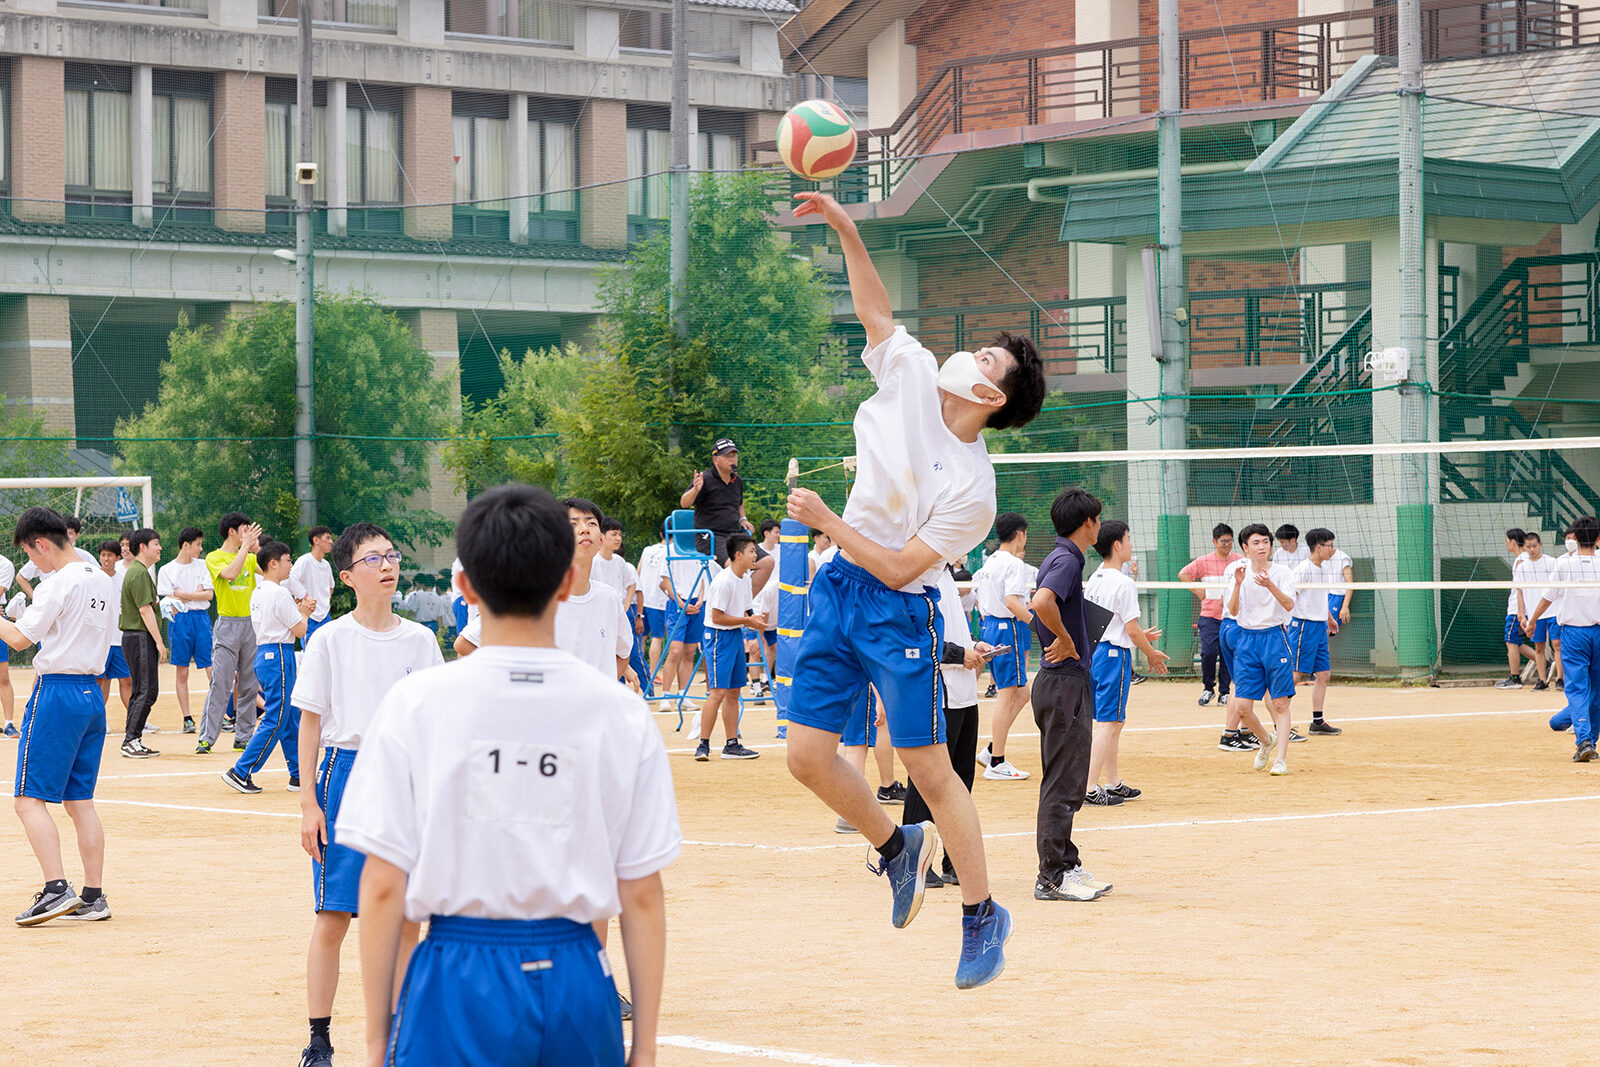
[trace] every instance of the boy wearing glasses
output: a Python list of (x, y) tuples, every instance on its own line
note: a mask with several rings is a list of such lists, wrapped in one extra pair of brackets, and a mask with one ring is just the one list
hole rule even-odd
[[(314, 790), (301, 794), (303, 846), (312, 858), (316, 917), (307, 960), (310, 1041), (302, 1056), (302, 1067), (327, 1067), (332, 1064), (331, 1015), (338, 982), (341, 944), (356, 913), (364, 855), (336, 842), (333, 831), (345, 786), (362, 739), (389, 688), (401, 677), (443, 662), (435, 636), (422, 625), (394, 614), (391, 600), (398, 581), (401, 557), (385, 531), (372, 523), (356, 523), (345, 529), (333, 545), (331, 559), (340, 579), (355, 592), (355, 610), (326, 624), (304, 653), (289, 703), (300, 709), (299, 762), (302, 767), (317, 767)], [(403, 974), (419, 928), (406, 924), (396, 974)]]

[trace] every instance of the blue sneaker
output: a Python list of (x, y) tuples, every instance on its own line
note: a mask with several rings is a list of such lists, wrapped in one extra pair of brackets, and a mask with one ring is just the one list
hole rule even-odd
[(977, 915), (962, 917), (962, 951), (955, 978), (956, 988), (967, 989), (979, 987), (999, 977), (1005, 966), (1003, 947), (1012, 934), (1012, 923), (1009, 911), (991, 900), (982, 905)]
[(1571, 729), (1572, 723), (1572, 717), (1568, 708), (1563, 708), (1552, 716), (1549, 721), (1549, 726), (1553, 731), (1562, 732)]
[(7, 722), (4, 727), (4, 737), (11, 739), (16, 739), (20, 737), (20, 733), (17, 727), (11, 722)]
[[(892, 860), (879, 859), (876, 864), (869, 863), (869, 870), (889, 877), (893, 898), (892, 923), (895, 928), (904, 928), (916, 917), (922, 903), (926, 887), (926, 874), (937, 851), (938, 841), (937, 831), (931, 821), (900, 827), (905, 842), (901, 853)], [(878, 856), (874, 848), (870, 855)]]

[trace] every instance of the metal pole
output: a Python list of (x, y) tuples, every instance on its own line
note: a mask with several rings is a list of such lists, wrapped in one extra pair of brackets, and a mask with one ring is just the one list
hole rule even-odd
[[(296, 312), (296, 417), (294, 479), (302, 527), (316, 523), (316, 501), (312, 475), (313, 459), (313, 312), (314, 290), (312, 234), (313, 183), (302, 179), (307, 176), (297, 166), (296, 253), (297, 297)], [(297, 79), (297, 96), (299, 127), (299, 164), (313, 163), (312, 0), (299, 0), (298, 24), (300, 52)]]
[[(688, 265), (689, 187), (691, 144), (689, 124), (689, 73), (687, 43), (687, 0), (672, 0), (672, 89), (670, 118), (671, 162), (669, 176), (669, 236), (670, 248), (669, 311), (674, 331), (680, 339), (688, 335), (683, 291)], [(669, 450), (675, 454), (681, 446), (678, 427), (674, 422), (669, 428)], [(676, 392), (672, 371), (669, 366), (669, 396)]]

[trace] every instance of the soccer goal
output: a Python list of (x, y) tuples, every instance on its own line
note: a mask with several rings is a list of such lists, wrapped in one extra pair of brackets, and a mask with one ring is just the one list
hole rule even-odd
[[(1248, 524), (1263, 523), (1275, 534), (1286, 525), (1298, 528), (1301, 548), (1310, 529), (1332, 530), (1337, 548), (1350, 557), (1353, 580), (1332, 585), (1333, 592), (1350, 591), (1351, 620), (1331, 643), (1334, 672), (1339, 675), (1394, 679), (1505, 671), (1504, 631), (1515, 555), (1506, 551), (1506, 533), (1513, 529), (1536, 533), (1549, 556), (1565, 554), (1564, 533), (1574, 518), (1600, 513), (1600, 436), (1292, 447), (994, 453), (998, 512), (1020, 512), (1029, 524), (1028, 562), (1037, 564), (1054, 542), (1049, 506), (1061, 489), (1081, 485), (1103, 500), (1103, 519), (1121, 519), (1130, 525), (1146, 626), (1159, 625), (1175, 672), (1188, 671), (1196, 650), (1194, 623), (1201, 585), (1179, 581), (1179, 569), (1213, 549), (1212, 529), (1226, 524), (1235, 536)], [(828, 481), (824, 496), (838, 508), (846, 491), (840, 468), (808, 458), (797, 464), (800, 485), (809, 485), (808, 472)], [(974, 571), (994, 545), (992, 538), (967, 560)], [(1089, 569), (1100, 562), (1091, 548)]]
[(117, 538), (121, 533), (137, 528), (152, 526), (154, 520), (151, 476), (91, 476), (77, 477), (0, 479), (0, 528), (8, 544), (18, 516), (29, 507), (49, 506), (65, 515), (77, 515), (82, 525), (78, 544), (93, 555), (100, 541)]

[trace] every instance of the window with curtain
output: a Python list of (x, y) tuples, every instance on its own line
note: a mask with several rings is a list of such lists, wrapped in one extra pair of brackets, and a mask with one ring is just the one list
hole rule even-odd
[[(398, 22), (398, 0), (311, 0), (313, 21), (390, 30), (396, 29)], [(297, 20), (299, 11), (298, 0), (258, 0), (258, 13), (259, 17)]]
[(670, 163), (670, 132), (664, 128), (639, 128), (630, 126), (626, 132), (628, 173), (630, 180), (628, 188), (628, 215), (643, 218), (664, 219), (668, 216), (669, 200), (667, 169)]
[(568, 46), (574, 43), (577, 5), (566, 0), (446, 0), (446, 32), (456, 34), (512, 38)]
[(211, 78), (178, 72), (156, 71), (152, 79), (152, 162), (153, 196), (159, 200), (209, 201), (212, 193), (211, 112)]
[[(689, 53), (692, 57), (713, 61), (738, 63), (740, 55), (741, 24), (739, 20), (701, 12), (691, 12), (685, 24)], [(672, 13), (668, 11), (633, 11), (622, 12), (619, 28), (619, 48), (624, 50), (654, 52), (670, 52), (672, 47)]]
[[(293, 173), (294, 164), (299, 161), (298, 107), (294, 102), (269, 99), (266, 106), (266, 194), (268, 198), (294, 200), (297, 194)], [(318, 166), (316, 182), (313, 188), (313, 200), (325, 203), (328, 165), (326, 107), (324, 103), (315, 103), (313, 107), (313, 160)]]
[(697, 166), (705, 171), (727, 172), (740, 170), (743, 164), (743, 138), (740, 134), (701, 131), (697, 136)]
[(0, 190), (9, 189), (9, 94), (9, 87), (4, 78), (5, 68), (0, 65)]
[(68, 64), (65, 75), (65, 182), (70, 195), (131, 200), (132, 177), (130, 131), (131, 103), (131, 70)]
[(346, 141), (347, 202), (352, 206), (398, 204), (401, 199), (401, 91), (390, 87), (372, 87), (352, 82), (347, 88)]

